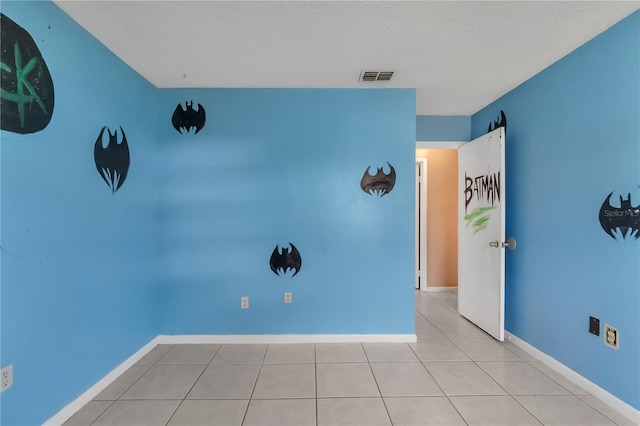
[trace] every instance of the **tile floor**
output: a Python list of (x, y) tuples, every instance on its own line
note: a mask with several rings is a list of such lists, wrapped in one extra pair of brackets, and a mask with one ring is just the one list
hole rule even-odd
[(155, 425), (268, 425), (272, 426), (337, 425), (541, 425), (629, 425), (633, 423), (509, 342), (499, 343), (456, 314), (457, 296), (454, 292), (429, 293), (416, 292), (416, 323), (417, 343), (234, 345), (159, 345), (126, 372), (69, 420), (64, 425), (117, 425), (132, 426)]

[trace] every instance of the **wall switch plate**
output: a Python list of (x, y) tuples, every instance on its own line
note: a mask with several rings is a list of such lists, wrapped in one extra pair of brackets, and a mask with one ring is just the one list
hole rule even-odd
[(8, 389), (13, 385), (13, 365), (10, 365), (0, 370), (0, 392), (3, 392)]
[(611, 326), (605, 324), (604, 329), (604, 343), (609, 346), (615, 349), (619, 349), (619, 334), (618, 330)]
[(285, 292), (284, 295), (284, 302), (285, 304), (289, 304), (292, 303), (292, 293), (290, 292)]
[(599, 336), (600, 334), (600, 320), (597, 318), (590, 316), (589, 325), (589, 332), (594, 335)]
[(248, 309), (249, 307), (249, 299), (247, 296), (243, 296), (242, 298), (241, 296), (241, 309)]

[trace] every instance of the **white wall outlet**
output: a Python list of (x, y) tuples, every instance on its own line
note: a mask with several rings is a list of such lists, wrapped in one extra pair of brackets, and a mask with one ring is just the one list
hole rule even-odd
[(609, 325), (605, 324), (604, 329), (604, 343), (609, 346), (615, 349), (619, 349), (619, 333), (617, 329)]
[(284, 295), (284, 302), (285, 304), (289, 304), (292, 303), (292, 293), (290, 292), (285, 292)]
[(0, 392), (3, 392), (8, 389), (13, 385), (13, 365), (10, 365), (0, 370)]
[(249, 307), (249, 299), (247, 296), (243, 296), (242, 298), (241, 296), (241, 309), (248, 309)]

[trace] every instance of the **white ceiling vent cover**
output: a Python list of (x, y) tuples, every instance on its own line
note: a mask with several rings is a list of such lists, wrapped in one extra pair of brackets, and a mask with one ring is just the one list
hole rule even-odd
[(362, 71), (360, 77), (360, 81), (370, 82), (379, 81), (390, 81), (394, 73), (393, 71)]

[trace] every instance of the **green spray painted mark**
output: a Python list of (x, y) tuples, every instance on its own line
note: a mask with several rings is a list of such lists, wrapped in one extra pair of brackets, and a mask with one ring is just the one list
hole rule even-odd
[[(0, 88), (0, 95), (2, 98), (17, 104), (20, 122), (23, 128), (25, 124), (25, 105), (35, 101), (44, 113), (48, 113), (42, 99), (38, 95), (35, 89), (27, 79), (28, 74), (35, 69), (37, 58), (33, 57), (23, 68), (21, 54), (17, 43), (15, 43), (14, 48), (15, 63), (16, 89), (17, 93), (12, 93)], [(11, 72), (11, 68), (4, 63), (0, 63), (0, 68), (5, 71)], [(25, 88), (28, 93), (25, 93)]]
[(496, 208), (496, 206), (489, 206), (487, 207), (480, 207), (475, 209), (469, 214), (465, 215), (464, 220), (467, 221), (467, 225), (471, 223), (474, 228), (474, 234), (486, 228), (491, 215), (487, 213)]

